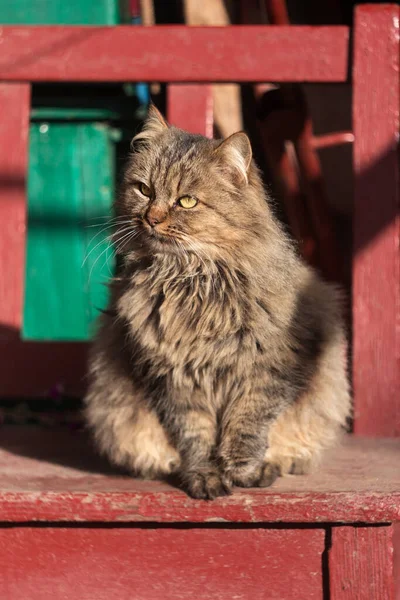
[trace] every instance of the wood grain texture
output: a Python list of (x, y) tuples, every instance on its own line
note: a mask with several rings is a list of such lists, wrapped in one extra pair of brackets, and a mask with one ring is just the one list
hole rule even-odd
[(0, 80), (52, 81), (155, 81), (170, 82), (257, 81), (346, 81), (349, 31), (347, 27), (285, 27), (263, 26), (199, 27), (172, 26), (154, 27), (75, 27), (5, 26), (0, 29)]
[(244, 600), (298, 600), (300, 589), (302, 598), (320, 600), (322, 593), (321, 555), (324, 549), (324, 530), (319, 530), (217, 529), (145, 529), (133, 528), (115, 529), (14, 528), (0, 530), (0, 558), (2, 565), (2, 576), (0, 582), (0, 597), (15, 600), (58, 600), (77, 597), (81, 600), (132, 600), (225, 600), (233, 598)]
[(353, 80), (354, 84), (353, 116), (355, 137), (354, 148), (355, 186), (353, 286), (353, 379), (355, 403), (355, 433), (363, 435), (388, 436), (400, 435), (400, 274), (399, 167), (398, 162), (399, 140), (399, 7), (392, 5), (377, 6), (359, 6), (356, 10)]
[(213, 95), (212, 86), (205, 84), (201, 85), (191, 84), (169, 84), (167, 87), (167, 117), (170, 124), (193, 133), (200, 134), (209, 138), (213, 138)]
[(332, 544), (329, 554), (330, 594), (331, 600), (394, 600), (393, 561), (393, 545), (392, 540), (393, 526), (384, 526), (382, 527), (334, 527), (332, 533)]
[(238, 489), (231, 496), (218, 499), (212, 502), (192, 500), (179, 490), (165, 483), (136, 480), (114, 470), (93, 453), (86, 437), (81, 433), (58, 429), (50, 430), (9, 426), (1, 428), (0, 443), (0, 513), (3, 521), (19, 522), (32, 521), (177, 522), (195, 523), (264, 522), (387, 522), (400, 520), (400, 471), (398, 467), (400, 440), (368, 440), (350, 438), (330, 455), (318, 471), (308, 476), (290, 476), (280, 479), (271, 488), (250, 490)]
[(0, 344), (1, 342), (1, 328), (7, 328), (19, 330), (22, 320), (25, 243), (26, 223), (26, 179), (28, 159), (28, 142), (30, 99), (30, 84), (10, 84), (0, 83), (0, 221), (1, 225), (0, 246)]

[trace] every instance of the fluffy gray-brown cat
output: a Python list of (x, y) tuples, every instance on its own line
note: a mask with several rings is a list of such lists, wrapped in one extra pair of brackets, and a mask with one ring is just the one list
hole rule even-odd
[(346, 371), (345, 338), (337, 292), (300, 260), (274, 217), (252, 156), (251, 147), (246, 134), (240, 132), (223, 141), (211, 140), (168, 126), (154, 107), (141, 133), (136, 136), (116, 209), (115, 244), (124, 261), (121, 276), (113, 283), (109, 313), (103, 316), (90, 359), (89, 390), (86, 399), (86, 415), (100, 449), (115, 463), (147, 478), (178, 472), (185, 488), (193, 497), (210, 499), (229, 492), (233, 486), (269, 486), (279, 474), (305, 472), (324, 449), (334, 442), (345, 423), (350, 404)]

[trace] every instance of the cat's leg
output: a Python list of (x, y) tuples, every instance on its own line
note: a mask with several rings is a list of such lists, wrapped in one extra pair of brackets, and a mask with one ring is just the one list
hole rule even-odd
[(215, 451), (217, 431), (217, 423), (215, 411), (207, 408), (206, 403), (195, 397), (195, 392), (187, 403), (181, 400), (175, 404), (173, 414), (170, 414), (168, 424), (171, 429), (182, 460), (180, 471), (183, 485), (189, 494), (194, 498), (211, 499), (229, 492), (229, 487), (222, 482), (221, 475), (215, 461)]
[(345, 430), (346, 420), (351, 411), (349, 388), (346, 370), (345, 345), (344, 339), (338, 339), (327, 346), (319, 362), (319, 366), (313, 378), (307, 391), (293, 404), (279, 416), (271, 427), (269, 435), (269, 445), (264, 459), (283, 475), (288, 473), (299, 474), (308, 472), (318, 462), (323, 450), (335, 444), (341, 434)]
[(262, 389), (253, 391), (237, 399), (227, 407), (222, 418), (219, 454), (223, 475), (223, 479), (227, 485), (237, 485), (245, 487), (262, 486), (270, 485), (278, 474), (265, 463), (264, 459), (266, 452), (269, 431), (273, 423), (281, 412), (287, 405), (287, 401), (275, 388), (274, 384), (270, 383)]
[(101, 372), (95, 374), (85, 399), (87, 421), (94, 433), (95, 440), (101, 452), (109, 457), (112, 463), (128, 469), (135, 474), (149, 478), (170, 474), (179, 468), (180, 460), (179, 454), (171, 444), (155, 412), (151, 410), (140, 392), (136, 390), (128, 379), (122, 376), (116, 377), (115, 372), (107, 378), (107, 368)]
[(350, 399), (345, 356), (345, 342), (341, 336), (336, 336), (331, 342), (326, 344), (319, 358), (316, 370), (308, 383), (306, 391), (289, 403), (287, 394), (281, 394), (282, 386), (278, 372), (263, 390), (266, 396), (244, 397), (239, 401), (232, 404), (224, 417), (220, 453), (227, 480), (242, 486), (269, 486), (278, 476), (288, 473), (303, 473), (308, 471), (318, 460), (323, 450), (334, 444), (344, 427), (350, 411)]

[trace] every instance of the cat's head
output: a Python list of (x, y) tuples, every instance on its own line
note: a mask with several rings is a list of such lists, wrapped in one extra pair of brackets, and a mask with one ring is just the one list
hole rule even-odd
[[(265, 215), (266, 206), (256, 167), (252, 163), (252, 152), (250, 142), (246, 134), (239, 132), (222, 141), (212, 140), (169, 126), (155, 107), (151, 107), (148, 118), (141, 132), (132, 141), (132, 153), (126, 171), (121, 195), (117, 205), (118, 217), (121, 223), (121, 243), (115, 245), (123, 253), (137, 246), (150, 253), (195, 253), (212, 259), (237, 252), (253, 237), (259, 237)], [(127, 228), (131, 219), (132, 236)]]

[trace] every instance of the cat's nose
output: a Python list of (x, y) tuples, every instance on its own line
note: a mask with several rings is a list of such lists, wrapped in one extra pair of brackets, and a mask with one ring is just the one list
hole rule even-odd
[(160, 220), (158, 217), (147, 213), (145, 216), (145, 218), (148, 223), (151, 227), (155, 227), (159, 222), (160, 224)]
[(152, 207), (146, 212), (145, 217), (146, 222), (152, 227), (156, 227), (155, 226), (163, 221), (165, 217), (164, 212), (158, 207)]

